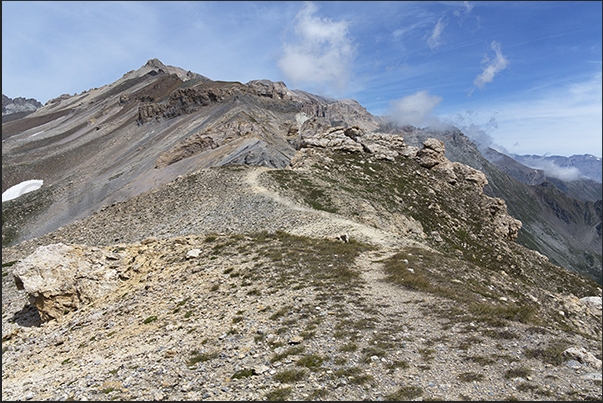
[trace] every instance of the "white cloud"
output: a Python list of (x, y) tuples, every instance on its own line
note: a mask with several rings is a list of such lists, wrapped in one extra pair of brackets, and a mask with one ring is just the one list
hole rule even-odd
[(441, 97), (433, 95), (429, 95), (429, 90), (419, 91), (411, 95), (395, 100), (390, 101), (390, 108), (388, 111), (388, 119), (401, 126), (409, 125), (416, 126), (422, 126), (439, 125), (440, 121), (433, 113), (434, 108), (442, 101)]
[(559, 179), (563, 181), (572, 181), (577, 180), (581, 178), (581, 174), (578, 168), (574, 167), (562, 167), (556, 164), (550, 160), (546, 160), (545, 157), (540, 157), (538, 158), (534, 158), (527, 160), (522, 161), (523, 164), (531, 168), (543, 170), (547, 176)]
[(296, 85), (303, 83), (311, 83), (323, 85), (337, 92), (344, 90), (351, 75), (351, 65), (355, 55), (355, 45), (348, 36), (348, 22), (344, 21), (336, 22), (316, 15), (317, 7), (311, 2), (305, 4), (294, 19), (296, 40), (284, 44), (282, 55), (277, 64), (287, 79), (292, 81)]
[(441, 17), (436, 24), (432, 32), (427, 41), (428, 44), (431, 49), (435, 49), (441, 45), (441, 36), (444, 29), (447, 23), (448, 22), (444, 21), (443, 17)]
[(490, 44), (493, 51), (494, 49), (495, 55), (494, 59), (490, 59), (486, 55), (481, 63), (485, 65), (481, 74), (478, 75), (474, 82), (474, 83), (478, 88), (483, 89), (486, 83), (489, 83), (493, 81), (495, 75), (506, 68), (508, 66), (509, 62), (502, 53), (500, 49), (500, 43), (494, 41)]
[[(471, 106), (476, 112), (472, 115), (460, 114), (466, 117), (464, 121), (458, 119), (458, 115), (443, 117), (461, 129), (462, 124), (468, 126), (472, 123), (469, 118), (484, 128), (488, 117), (495, 116), (497, 124), (496, 130), (487, 131), (495, 142), (490, 146), (505, 153), (528, 154), (539, 154), (568, 155), (589, 153), (597, 156), (601, 155), (603, 114), (602, 99), (602, 75), (599, 71), (590, 75), (575, 77), (571, 83), (554, 81), (549, 85), (540, 85), (536, 88), (525, 91), (512, 98), (508, 97), (498, 102)], [(484, 120), (478, 118), (483, 115)]]

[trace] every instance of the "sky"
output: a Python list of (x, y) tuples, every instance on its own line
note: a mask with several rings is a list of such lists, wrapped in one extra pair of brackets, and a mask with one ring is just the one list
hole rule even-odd
[(2, 93), (10, 97), (34, 98), (43, 103), (64, 94), (74, 94), (109, 84), (153, 58), (216, 80), (247, 82), (258, 78), (284, 82), (287, 87), (329, 97), (354, 99), (373, 114), (401, 124), (436, 128), (457, 127), (481, 147), (489, 146), (508, 154), (562, 155), (589, 154), (602, 157), (602, 1), (519, 1), (454, 2), (368, 1), (322, 2), (274, 1), (116, 2), (2, 1)]

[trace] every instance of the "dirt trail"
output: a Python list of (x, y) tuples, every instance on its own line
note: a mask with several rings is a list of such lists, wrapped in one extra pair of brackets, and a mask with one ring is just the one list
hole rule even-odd
[(297, 203), (289, 199), (262, 186), (260, 177), (262, 173), (267, 172), (273, 168), (264, 167), (254, 167), (248, 170), (245, 181), (250, 187), (253, 192), (261, 195), (292, 210), (303, 212), (313, 218), (305, 225), (296, 228), (294, 232), (300, 235), (313, 236), (336, 236), (344, 234), (348, 234), (351, 238), (388, 248), (388, 247), (416, 245), (416, 242), (412, 241), (383, 230), (345, 218), (339, 215), (320, 210), (316, 210)]
[(435, 302), (436, 298), (426, 293), (409, 290), (385, 281), (386, 275), (383, 269), (383, 261), (396, 253), (398, 251), (391, 248), (385, 248), (378, 251), (370, 251), (360, 254), (356, 259), (355, 263), (361, 274), (361, 278), (366, 282), (366, 290), (370, 295), (370, 299), (380, 306), (384, 314), (389, 315), (401, 315), (412, 318), (420, 318), (424, 316), (424, 313), (420, 312), (418, 305), (412, 303), (419, 301), (426, 303)]

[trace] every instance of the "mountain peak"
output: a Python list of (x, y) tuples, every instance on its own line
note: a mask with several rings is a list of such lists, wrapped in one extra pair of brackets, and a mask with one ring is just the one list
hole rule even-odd
[(164, 68), (166, 67), (159, 59), (155, 58), (148, 60), (147, 63), (142, 67), (160, 68)]

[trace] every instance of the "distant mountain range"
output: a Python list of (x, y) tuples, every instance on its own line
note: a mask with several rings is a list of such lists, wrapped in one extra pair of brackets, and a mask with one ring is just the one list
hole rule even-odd
[[(563, 192), (576, 199), (584, 201), (596, 201), (602, 199), (602, 186), (600, 178), (601, 164), (601, 158), (589, 155), (566, 157), (558, 156), (552, 157), (520, 156), (516, 155), (508, 156), (488, 147), (483, 153), (484, 157), (503, 171), (520, 181), (529, 185), (540, 185), (546, 182), (550, 183)], [(525, 164), (520, 161), (525, 159), (529, 160)]]
[(569, 157), (559, 156), (518, 155), (512, 153), (511, 157), (517, 161), (529, 167), (537, 169), (541, 169), (550, 177), (554, 177), (561, 180), (570, 181), (577, 177), (588, 178), (602, 183), (602, 159), (591, 154), (573, 155)]

